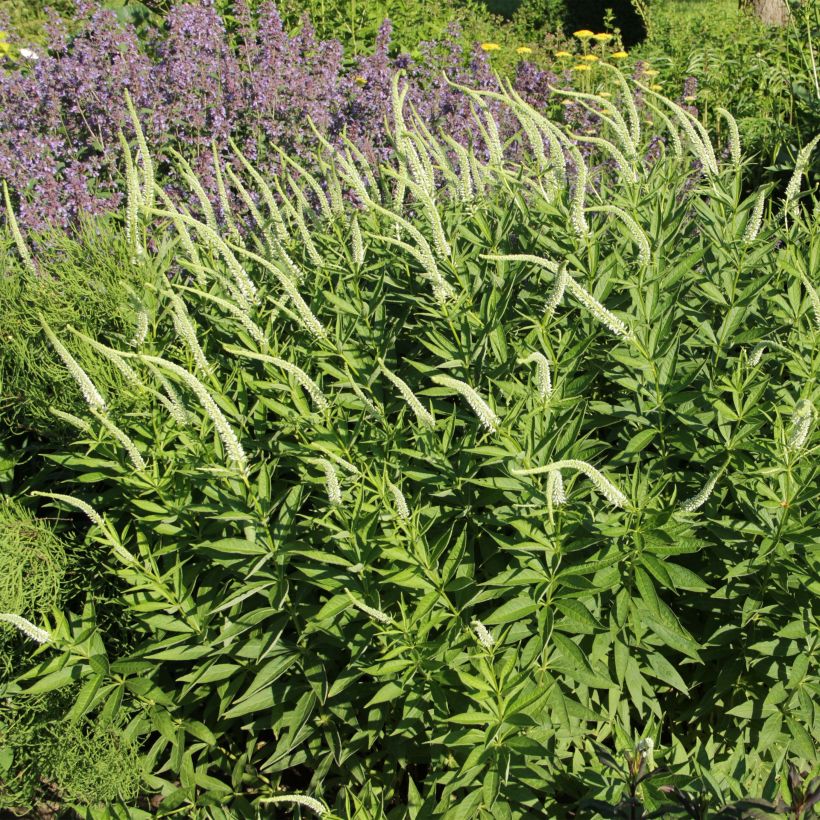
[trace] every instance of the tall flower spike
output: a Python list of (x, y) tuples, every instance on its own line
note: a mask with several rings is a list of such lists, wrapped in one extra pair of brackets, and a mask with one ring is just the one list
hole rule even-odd
[(388, 482), (388, 486), (394, 499), (394, 503), (397, 517), (400, 519), (405, 520), (410, 518), (410, 511), (405, 496), (399, 487), (391, 482)]
[(141, 347), (147, 337), (149, 328), (149, 315), (147, 309), (141, 304), (137, 311), (134, 335), (129, 342), (129, 345), (133, 347)]
[(91, 410), (101, 423), (108, 431), (121, 445), (127, 453), (133, 465), (137, 471), (142, 472), (146, 471), (146, 464), (135, 444), (132, 439), (106, 416), (98, 411)]
[(142, 387), (143, 383), (136, 371), (128, 364), (123, 356), (117, 351), (105, 345), (70, 326), (67, 328), (84, 341), (91, 347), (110, 361), (128, 383), (137, 387)]
[(222, 412), (206, 388), (194, 375), (175, 363), (156, 356), (143, 355), (139, 357), (144, 361), (171, 372), (183, 381), (196, 396), (208, 417), (210, 418), (230, 460), (234, 462), (244, 474), (247, 468), (247, 460), (243, 449), (236, 435)]
[(155, 186), (155, 176), (150, 151), (135, 108), (128, 90), (126, 89), (125, 98), (131, 120), (135, 130), (143, 174), (143, 184), (142, 201), (149, 208), (153, 206)]
[(357, 216), (354, 214), (351, 220), (350, 228), (351, 230), (351, 247), (353, 260), (355, 265), (360, 266), (364, 264), (365, 255), (364, 246), (361, 231), (359, 227)]
[(747, 222), (743, 237), (743, 242), (747, 244), (755, 240), (759, 233), (762, 224), (763, 214), (765, 203), (765, 191), (761, 189), (756, 199)]
[(180, 289), (189, 292), (216, 304), (234, 316), (248, 332), (248, 333), (260, 346), (264, 351), (268, 346), (268, 341), (263, 331), (250, 317), (247, 312), (234, 303), (210, 293), (181, 285), (176, 285)]
[(621, 508), (626, 508), (629, 502), (626, 496), (598, 470), (587, 462), (573, 459), (568, 459), (554, 462), (541, 467), (512, 470), (512, 474), (518, 476), (534, 475), (567, 469), (571, 469), (585, 474), (604, 498), (610, 503)]
[(593, 212), (610, 213), (616, 215), (624, 224), (632, 239), (638, 247), (638, 259), (641, 264), (649, 264), (651, 253), (651, 249), (649, 241), (646, 235), (633, 217), (623, 209), (619, 207), (611, 205), (604, 205), (587, 208), (587, 212)]
[(385, 375), (398, 389), (402, 397), (410, 407), (414, 413), (419, 424), (432, 429), (435, 425), (435, 420), (432, 414), (425, 408), (406, 383), (399, 377), (388, 369), (383, 360), (379, 359), (379, 364), (382, 371)]
[(711, 495), (723, 470), (719, 469), (712, 473), (698, 493), (683, 501), (679, 505), (682, 510), (688, 512), (694, 512), (704, 505)]
[(543, 354), (536, 350), (523, 359), (519, 359), (519, 363), (523, 364), (536, 363), (537, 367), (537, 374), (538, 390), (539, 396), (543, 399), (549, 397), (552, 391), (551, 375), (549, 362)]
[(319, 458), (315, 460), (323, 470), (325, 475), (325, 481), (328, 498), (331, 505), (338, 505), (342, 503), (342, 495), (337, 471), (334, 465), (327, 458)]
[(433, 375), (432, 381), (457, 392), (465, 399), (483, 426), (490, 432), (495, 432), (500, 421), (495, 413), (478, 393), (471, 386), (464, 382), (445, 375)]
[(182, 299), (174, 292), (169, 290), (168, 297), (173, 307), (173, 323), (177, 334), (187, 345), (192, 355), (197, 368), (206, 375), (211, 373), (211, 367), (208, 362), (197, 338), (196, 331), (191, 321), (186, 307)]
[(565, 504), (567, 500), (564, 487), (563, 480), (560, 470), (553, 470), (548, 473), (547, 482), (547, 493), (553, 505), (558, 506)]
[(23, 237), (16, 219), (5, 180), (3, 182), (3, 190), (6, 209), (6, 216), (10, 228), (19, 254), (27, 270), (34, 276), (37, 272), (32, 257)]
[(733, 165), (739, 166), (741, 161), (741, 149), (740, 136), (736, 120), (729, 111), (721, 107), (716, 107), (715, 111), (726, 120), (729, 131), (729, 149)]
[(301, 368), (290, 362), (277, 357), (270, 357), (271, 362), (294, 376), (298, 382), (310, 396), (316, 406), (321, 410), (327, 409), (328, 405), (328, 401), (317, 384)]
[(41, 323), (45, 333), (55, 350), (66, 366), (68, 370), (79, 386), (84, 398), (89, 406), (104, 411), (106, 407), (106, 402), (91, 379), (56, 336), (45, 320), (41, 317)]
[(96, 525), (102, 529), (107, 531), (107, 527), (105, 522), (101, 515), (89, 504), (82, 500), (66, 494), (49, 493), (38, 491), (32, 491), (30, 495), (49, 498), (63, 502), (81, 511)]
[(814, 407), (808, 400), (802, 399), (797, 402), (793, 413), (790, 431), (786, 446), (791, 450), (797, 450), (802, 448), (808, 439), (814, 416)]
[(46, 643), (51, 640), (51, 633), (36, 626), (28, 620), (16, 614), (10, 613), (0, 613), (0, 621), (8, 623), (15, 627), (26, 636), (40, 644)]

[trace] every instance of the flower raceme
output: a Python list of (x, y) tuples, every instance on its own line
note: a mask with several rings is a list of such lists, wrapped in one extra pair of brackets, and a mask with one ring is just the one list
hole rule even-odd
[[(585, 474), (590, 480), (598, 491), (608, 502), (617, 507), (626, 508), (629, 502), (626, 496), (608, 479), (598, 470), (587, 462), (573, 459), (568, 459), (551, 463), (541, 467), (522, 469), (512, 469), (512, 474), (516, 476), (527, 476), (547, 473), (549, 478), (549, 473), (559, 472), (563, 469), (570, 469)], [(563, 497), (563, 486), (560, 485), (559, 498)], [(552, 489), (558, 486), (553, 478)], [(553, 500), (557, 496), (553, 494)]]

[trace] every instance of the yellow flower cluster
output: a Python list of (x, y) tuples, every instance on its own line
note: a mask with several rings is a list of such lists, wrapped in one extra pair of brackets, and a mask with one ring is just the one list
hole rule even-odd
[(493, 52), (498, 50), (502, 47), (499, 44), (491, 42), (485, 42), (480, 45), (481, 49), (486, 52)]
[(0, 55), (7, 55), (10, 50), (10, 46), (7, 40), (7, 32), (0, 30)]

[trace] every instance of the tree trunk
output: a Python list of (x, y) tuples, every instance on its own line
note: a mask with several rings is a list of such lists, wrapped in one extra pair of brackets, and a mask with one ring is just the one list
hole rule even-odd
[(781, 26), (787, 24), (789, 17), (789, 9), (786, 0), (752, 0), (745, 4), (751, 7), (753, 11), (764, 24)]

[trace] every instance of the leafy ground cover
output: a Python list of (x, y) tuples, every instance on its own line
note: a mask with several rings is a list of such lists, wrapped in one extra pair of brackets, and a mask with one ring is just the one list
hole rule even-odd
[(462, 89), (479, 141), (465, 143), (429, 129), (410, 104), (404, 76), (392, 74), (388, 154), (376, 165), (350, 145), (323, 140), (311, 171), (290, 165), (279, 189), (238, 153), (218, 164), (221, 194), (212, 202), (181, 157), (156, 167), (134, 112), (135, 142), (121, 147), (127, 193), (120, 219), (93, 223), (129, 286), (114, 317), (57, 306), (38, 252), (18, 228), (11, 232), (6, 259), (17, 317), (28, 318), (31, 371), (65, 371), (53, 414), (67, 432), (61, 441), (9, 455), (5, 478), (20, 507), (3, 508), (13, 534), (47, 518), (31, 536), (54, 549), (56, 587), (5, 614), (8, 667), (1, 710), (3, 798), (10, 807), (50, 804), (110, 816), (254, 817), (287, 812), (346, 817), (729, 816), (784, 810), (803, 817), (817, 797), (817, 488), (820, 241), (816, 193), (802, 191), (816, 139), (801, 152), (783, 194), (767, 186), (744, 193), (742, 142), (727, 112), (728, 142), (715, 144), (693, 115), (652, 89), (652, 77), (632, 80), (600, 60), (568, 102), (596, 119), (593, 135), (529, 104), (508, 85)]

